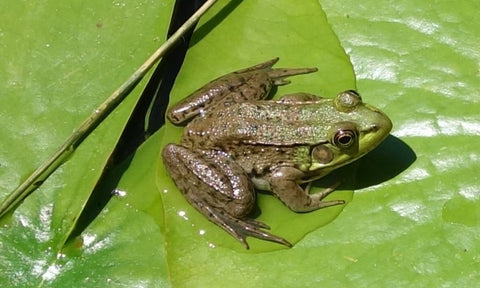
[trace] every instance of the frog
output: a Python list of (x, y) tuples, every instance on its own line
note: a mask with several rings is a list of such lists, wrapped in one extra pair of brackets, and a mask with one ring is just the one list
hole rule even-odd
[(279, 57), (259, 64), (224, 75), (212, 81), (168, 109), (167, 118), (171, 123), (184, 127), (180, 143), (168, 143), (162, 150), (163, 163), (170, 177), (188, 202), (209, 220), (227, 232), (249, 250), (248, 237), (253, 237), (292, 247), (289, 241), (270, 232), (270, 226), (253, 218), (251, 214), (256, 204), (257, 192), (264, 191), (271, 193), (293, 212), (304, 213), (333, 206), (346, 204), (343, 200), (324, 200), (339, 186), (338, 182), (319, 192), (311, 193), (312, 182), (349, 163), (358, 159), (379, 145), (390, 134), (392, 123), (388, 116), (380, 110), (363, 102), (361, 96), (354, 90), (342, 91), (334, 99), (304, 92), (285, 95), (275, 100), (268, 98), (272, 88), (291, 83), (286, 77), (315, 72), (317, 68), (273, 68)]

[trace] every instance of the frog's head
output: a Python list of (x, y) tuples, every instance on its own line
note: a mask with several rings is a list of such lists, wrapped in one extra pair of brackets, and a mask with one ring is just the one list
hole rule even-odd
[(321, 144), (313, 148), (312, 153), (312, 164), (309, 169), (311, 171), (321, 169), (325, 174), (339, 167), (349, 163), (361, 157), (379, 145), (389, 134), (392, 128), (391, 120), (380, 110), (363, 102), (359, 94), (351, 90), (340, 93), (330, 104), (330, 112), (331, 116), (328, 122), (329, 130), (328, 128), (326, 143)]

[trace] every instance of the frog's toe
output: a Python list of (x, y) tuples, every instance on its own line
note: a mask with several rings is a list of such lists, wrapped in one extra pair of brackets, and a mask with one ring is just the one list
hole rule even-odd
[(272, 234), (261, 229), (270, 229), (270, 227), (262, 222), (252, 219), (246, 218), (242, 219), (238, 219), (224, 212), (208, 206), (203, 206), (204, 211), (208, 211), (209, 217), (210, 220), (221, 227), (239, 241), (247, 249), (249, 249), (249, 246), (245, 238), (249, 236), (265, 240), (277, 243), (284, 245), (288, 247), (292, 247), (292, 244), (285, 239), (281, 237)]
[(307, 74), (312, 73), (318, 71), (318, 69), (316, 68), (275, 68), (277, 69), (272, 69), (268, 71), (268, 75), (274, 85), (278, 86), (285, 85), (289, 84), (291, 82), (289, 80), (285, 79), (286, 77), (303, 74)]
[(288, 247), (292, 247), (292, 244), (284, 238), (275, 235), (260, 229), (270, 229), (267, 225), (261, 222), (251, 219), (245, 219), (241, 220), (237, 220), (240, 227), (241, 225), (239, 234), (243, 234), (244, 237), (249, 236), (277, 243), (284, 245)]
[[(345, 204), (345, 200), (339, 200), (323, 201), (322, 200), (332, 193), (332, 192), (336, 191), (336, 188), (342, 183), (338, 182), (335, 182), (330, 186), (324, 189), (324, 190), (311, 195), (311, 197), (318, 201), (322, 201), (322, 203), (324, 204), (318, 208), (322, 208), (332, 206)], [(312, 182), (310, 182), (305, 191), (309, 193), (311, 186)]]
[(269, 230), (270, 228), (269, 226), (264, 223), (260, 221), (255, 220), (255, 219), (248, 218), (241, 220), (247, 223), (252, 225), (253, 226), (257, 226), (259, 228), (265, 229)]

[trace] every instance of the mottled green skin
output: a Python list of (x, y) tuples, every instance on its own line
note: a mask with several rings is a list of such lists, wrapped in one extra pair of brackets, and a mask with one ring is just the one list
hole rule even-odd
[[(372, 149), (388, 135), (389, 129), (384, 129), (380, 131), (369, 131), (373, 125), (390, 127), (388, 118), (384, 114), (377, 110), (361, 103), (352, 111), (343, 112), (337, 110), (334, 99), (319, 98), (311, 101), (275, 101), (261, 100), (238, 103), (228, 107), (214, 110), (203, 117), (196, 118), (186, 126), (182, 140), (182, 144), (193, 149), (215, 149), (224, 151), (231, 155), (243, 168), (248, 173), (263, 171), (265, 167), (274, 167), (280, 165), (293, 166), (305, 172), (312, 170), (324, 169), (318, 172), (320, 177), (328, 172), (326, 168), (335, 169), (356, 159)], [(313, 146), (320, 145), (329, 145), (339, 123), (351, 122), (359, 133), (358, 150), (343, 150), (342, 153), (348, 153), (349, 159), (342, 158), (319, 167), (315, 159), (311, 157), (310, 151)], [(376, 134), (374, 139), (370, 133)]]
[[(264, 224), (247, 218), (255, 203), (255, 188), (270, 191), (293, 211), (304, 212), (344, 203), (340, 200), (322, 201), (332, 190), (311, 195), (299, 185), (321, 177), (335, 169), (357, 159), (375, 147), (386, 138), (391, 129), (391, 123), (387, 116), (375, 108), (363, 103), (359, 95), (352, 91), (341, 92), (335, 99), (325, 99), (314, 95), (302, 93), (287, 95), (276, 101), (263, 99), (269, 93), (265, 87), (287, 83), (282, 77), (313, 71), (306, 69), (271, 69), (272, 61), (224, 76), (212, 82), (172, 108), (168, 117), (175, 123), (183, 122), (188, 118), (194, 118), (186, 125), (180, 144), (168, 144), (163, 151), (163, 159), (169, 173), (188, 201), (208, 218), (234, 236), (248, 248), (245, 238), (251, 236), (291, 246), (289, 242), (261, 229), (269, 227)], [(216, 89), (215, 82), (221, 83), (222, 89)], [(229, 78), (235, 85), (229, 87)]]

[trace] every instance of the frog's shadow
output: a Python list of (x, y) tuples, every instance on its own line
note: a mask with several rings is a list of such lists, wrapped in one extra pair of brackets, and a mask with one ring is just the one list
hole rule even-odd
[(410, 165), (414, 163), (417, 157), (413, 149), (400, 139), (390, 134), (379, 146), (360, 159), (333, 172), (319, 180), (319, 184), (332, 183), (336, 181), (340, 181), (339, 190), (357, 190), (380, 184), (393, 178), (407, 169)]
[[(338, 182), (340, 183), (336, 190), (356, 190), (380, 184), (393, 178), (408, 168), (416, 159), (416, 155), (412, 149), (404, 142), (395, 136), (389, 135), (385, 141), (372, 151), (357, 161), (340, 168), (326, 176), (314, 182), (313, 185), (317, 187), (329, 187)], [(261, 213), (261, 209), (256, 205), (250, 215), (257, 218)], [(266, 193), (259, 190), (257, 193)]]

